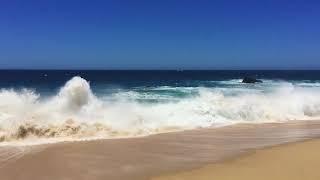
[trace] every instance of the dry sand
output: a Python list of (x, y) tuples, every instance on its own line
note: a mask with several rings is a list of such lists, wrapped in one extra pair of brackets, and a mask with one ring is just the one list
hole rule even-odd
[(202, 168), (170, 175), (160, 176), (162, 177), (152, 178), (152, 180), (210, 180), (214, 179), (223, 180), (320, 180), (320, 174), (319, 168), (320, 164), (320, 139), (297, 143), (292, 143), (288, 145), (282, 145), (253, 152), (248, 155), (225, 161), (225, 162), (208, 165)]
[[(29, 147), (0, 147), (0, 179), (4, 180), (104, 180), (114, 180), (112, 179), (130, 180), (134, 179), (141, 180), (166, 174), (199, 168), (203, 166), (249, 153), (258, 148), (262, 148), (295, 141), (300, 141), (320, 136), (320, 121), (301, 121), (292, 123), (280, 124), (240, 125), (226, 127), (213, 129), (203, 129), (155, 135), (146, 137), (123, 139), (102, 140), (83, 142), (76, 142), (62, 143)], [(274, 157), (270, 155), (270, 159)]]

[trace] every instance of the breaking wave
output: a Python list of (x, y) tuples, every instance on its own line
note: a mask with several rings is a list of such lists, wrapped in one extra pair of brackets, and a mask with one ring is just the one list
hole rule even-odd
[[(198, 92), (175, 101), (161, 101), (157, 103), (144, 103), (128, 98), (133, 94), (141, 96), (135, 92), (122, 92), (114, 96), (112, 102), (106, 98), (94, 95), (88, 82), (80, 77), (74, 77), (65, 84), (56, 95), (49, 97), (42, 97), (33, 91), (26, 89), (20, 91), (4, 89), (0, 90), (0, 144), (5, 144), (13, 142), (49, 142), (63, 140), (75, 140), (95, 138), (112, 138), (142, 136), (157, 133), (195, 128), (223, 126), (238, 123), (253, 123), (280, 122), (292, 120), (305, 120), (320, 119), (320, 91), (316, 86), (309, 89), (310, 85), (303, 84), (303, 88), (290, 83), (280, 83), (267, 91), (247, 87), (228, 88), (183, 88), (183, 92), (196, 91)], [(154, 90), (177, 90), (177, 88), (163, 87)], [(156, 95), (154, 99), (160, 99)], [(171, 97), (166, 95), (167, 100)]]

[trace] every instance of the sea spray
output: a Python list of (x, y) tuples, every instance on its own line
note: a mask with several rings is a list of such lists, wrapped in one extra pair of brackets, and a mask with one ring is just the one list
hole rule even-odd
[[(191, 88), (177, 87), (158, 87), (157, 90), (163, 91), (169, 89), (180, 90), (184, 93), (192, 91), (192, 95), (173, 101), (160, 101), (156, 103), (145, 103), (129, 98), (130, 94), (140, 94), (136, 92), (120, 92), (115, 96), (111, 102), (108, 98), (95, 95), (91, 90), (89, 82), (77, 75), (70, 80), (59, 90), (57, 94), (49, 97), (43, 97), (31, 90), (25, 89), (19, 91), (4, 89), (0, 90), (0, 142), (5, 143), (25, 142), (32, 138), (32, 142), (44, 142), (64, 140), (74, 140), (96, 138), (107, 138), (130, 137), (194, 128), (223, 126), (238, 123), (250, 123), (283, 122), (291, 120), (308, 120), (320, 118), (320, 92), (318, 87), (299, 86), (286, 82), (277, 82), (277, 86), (271, 86), (267, 89), (256, 89), (246, 85), (240, 85), (236, 88), (215, 88), (195, 87)], [(238, 82), (234, 80), (226, 83), (236, 84)], [(162, 97), (154, 96), (155, 100)]]

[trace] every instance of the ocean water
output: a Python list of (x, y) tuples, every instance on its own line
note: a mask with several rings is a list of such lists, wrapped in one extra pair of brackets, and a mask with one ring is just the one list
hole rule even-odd
[[(293, 120), (311, 120), (320, 119), (320, 71), (67, 71), (45, 70), (31, 71), (15, 70), (7, 71), (1, 70), (0, 75), (0, 145), (17, 144), (30, 144), (94, 139), (99, 138), (114, 138), (142, 136), (165, 132), (199, 128), (225, 126), (240, 123), (250, 123), (285, 122)], [(246, 76), (256, 77), (263, 80), (263, 83), (251, 84), (243, 84), (240, 79)]]

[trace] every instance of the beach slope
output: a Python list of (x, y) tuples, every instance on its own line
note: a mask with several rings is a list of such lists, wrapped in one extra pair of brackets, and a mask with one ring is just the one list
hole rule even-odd
[[(320, 137), (320, 121), (302, 121), (297, 122), (278, 124), (260, 124), (254, 125), (246, 124), (217, 128), (211, 128), (168, 133), (136, 138), (116, 139), (75, 142), (69, 142), (38, 146), (0, 147), (0, 180), (7, 180), (78, 180), (127, 180), (145, 180), (167, 174), (186, 171), (190, 171), (187, 177), (207, 177), (205, 172), (202, 176), (202, 170), (191, 171), (205, 166), (248, 154), (267, 147), (293, 142), (304, 141), (308, 139)], [(290, 148), (275, 154), (268, 151), (252, 160), (235, 160), (241, 162), (229, 165), (233, 168), (228, 171), (228, 165), (215, 165), (218, 169), (211, 172), (216, 172), (223, 177), (224, 173), (237, 178), (238, 173), (254, 175), (259, 179), (270, 174), (276, 174), (290, 167), (295, 157), (302, 158), (306, 155), (305, 159), (296, 159), (301, 165), (297, 167), (293, 166), (287, 173), (304, 173), (309, 175), (309, 166), (317, 167), (319, 161), (318, 156), (319, 149), (317, 145), (310, 144), (306, 150), (297, 148)], [(281, 162), (289, 161), (287, 163), (277, 165)]]
[(279, 180), (320, 180), (320, 174), (319, 168), (320, 164), (320, 140), (313, 140), (299, 143), (293, 143), (255, 151), (247, 155), (236, 158), (219, 163), (206, 166), (202, 168), (154, 178), (151, 180), (210, 180), (214, 179), (225, 180)]

